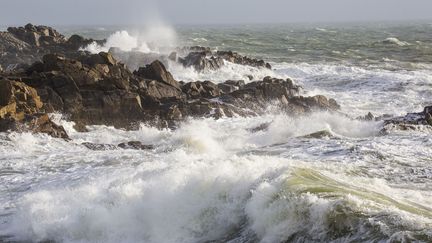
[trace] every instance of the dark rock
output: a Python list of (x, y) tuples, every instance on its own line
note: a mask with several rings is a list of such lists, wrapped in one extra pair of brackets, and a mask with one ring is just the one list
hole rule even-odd
[(226, 60), (230, 62), (242, 65), (246, 65), (254, 67), (261, 67), (269, 69), (271, 69), (271, 64), (267, 63), (262, 60), (255, 59), (244, 56), (242, 56), (237, 53), (230, 51), (218, 51), (215, 55)]
[(209, 81), (203, 81), (205, 82), (198, 81), (197, 82), (193, 82), (187, 83), (182, 87), (182, 91), (186, 94), (189, 99), (206, 98), (213, 98), (217, 97), (221, 95), (221, 91), (217, 85)]
[(142, 78), (154, 80), (165, 83), (174, 87), (178, 89), (180, 89), (180, 84), (175, 80), (174, 79), (170, 72), (168, 72), (163, 64), (159, 61), (155, 61), (145, 67), (141, 67), (138, 71), (134, 72), (134, 74)]
[(98, 151), (115, 150), (119, 148), (115, 145), (109, 144), (99, 144), (87, 142), (82, 143), (82, 145), (83, 145), (89, 149), (91, 150)]
[(181, 63), (186, 67), (194, 67), (196, 71), (211, 70), (216, 70), (223, 66), (224, 64), (223, 59), (219, 57), (209, 56), (208, 57), (206, 52), (191, 52), (184, 58), (179, 59), (180, 63)]
[(271, 124), (271, 122), (266, 122), (268, 123), (263, 123), (260, 125), (256, 127), (248, 129), (248, 131), (252, 132), (253, 133), (259, 132), (260, 131), (264, 131), (268, 130), (268, 129)]
[(153, 145), (145, 145), (143, 144), (139, 141), (132, 141), (125, 143), (121, 143), (117, 146), (124, 149), (146, 150), (150, 150), (155, 148), (154, 147)]
[(304, 136), (300, 136), (303, 138), (309, 138), (307, 139), (313, 138), (317, 139), (326, 138), (333, 138), (334, 136), (330, 131), (326, 130), (322, 130), (322, 131), (315, 132)]
[(384, 128), (383, 130), (385, 131), (391, 128), (391, 127), (396, 128), (402, 130), (414, 130), (418, 127), (415, 126), (421, 125), (432, 126), (432, 106), (426, 106), (422, 112), (414, 113), (409, 113), (405, 116), (388, 119), (384, 121)]

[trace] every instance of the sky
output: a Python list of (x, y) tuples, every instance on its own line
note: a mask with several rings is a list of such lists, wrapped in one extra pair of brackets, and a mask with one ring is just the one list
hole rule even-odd
[(432, 0), (120, 0), (0, 0), (0, 25), (20, 25), (28, 23), (52, 25), (114, 25), (133, 24), (137, 25), (152, 19), (158, 19), (173, 24), (224, 24), (257, 23), (325, 22), (401, 21), (408, 20), (432, 20)]

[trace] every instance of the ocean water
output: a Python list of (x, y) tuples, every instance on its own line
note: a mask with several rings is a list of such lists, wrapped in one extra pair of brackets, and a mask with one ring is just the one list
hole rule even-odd
[[(251, 73), (256, 80), (268, 75), (281, 78), (290, 77), (304, 88), (305, 95), (323, 94), (338, 101), (341, 106), (341, 114), (319, 112), (301, 117), (291, 117), (280, 113), (270, 105), (267, 114), (259, 117), (212, 119), (190, 119), (175, 130), (161, 130), (142, 124), (138, 131), (125, 131), (103, 126), (91, 126), (88, 133), (79, 133), (59, 114), (52, 114), (56, 121), (65, 126), (73, 141), (68, 142), (40, 134), (16, 133), (0, 133), (0, 241), (109, 242), (399, 242), (432, 242), (432, 128), (419, 126), (417, 130), (405, 131), (390, 129), (386, 135), (381, 133), (383, 122), (352, 120), (369, 112), (375, 115), (402, 115), (408, 112), (421, 111), (424, 106), (432, 104), (432, 23), (403, 23), (216, 26), (88, 27), (58, 27), (66, 35), (78, 33), (95, 38), (108, 38), (107, 46), (90, 45), (87, 50), (98, 52), (115, 45), (126, 51), (135, 50), (154, 53), (169, 53), (175, 46), (192, 45), (208, 46), (216, 50), (233, 50), (245, 55), (265, 59), (273, 65), (272, 71), (227, 63), (221, 70), (198, 73), (170, 62), (168, 67), (176, 79), (185, 81), (206, 80), (220, 82), (230, 79), (243, 79)], [(133, 140), (155, 145), (155, 149), (147, 151), (127, 150), (91, 151), (80, 143), (87, 142), (116, 144)], [(271, 123), (267, 130), (255, 132), (250, 130), (264, 123)]]

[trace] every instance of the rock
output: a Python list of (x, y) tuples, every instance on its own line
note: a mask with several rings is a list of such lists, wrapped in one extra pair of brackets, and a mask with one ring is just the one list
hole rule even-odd
[(155, 148), (154, 147), (153, 145), (145, 145), (143, 144), (139, 141), (132, 141), (125, 143), (121, 143), (117, 146), (124, 149), (146, 150), (150, 150)]
[(271, 69), (271, 65), (268, 63), (266, 63), (262, 60), (255, 59), (244, 56), (242, 56), (237, 53), (230, 51), (218, 51), (215, 55), (226, 60), (230, 62), (242, 65), (246, 65), (254, 67), (261, 67), (269, 69)]
[(27, 24), (25, 27), (21, 27), (17, 28), (13, 27), (9, 27), (7, 30), (17, 38), (33, 46), (39, 47), (40, 46), (58, 44), (65, 42), (64, 36), (61, 35), (55, 30), (50, 27), (42, 26), (35, 26), (31, 24)]
[(323, 131), (320, 131), (303, 136), (300, 137), (303, 138), (309, 138), (307, 139), (313, 138), (317, 139), (326, 138), (334, 138), (334, 136), (330, 131), (326, 130), (321, 130)]
[(359, 120), (370, 121), (376, 120), (375, 116), (374, 116), (370, 111), (367, 115), (358, 117), (357, 119)]
[(131, 142), (121, 143), (117, 145), (109, 144), (98, 144), (89, 142), (85, 142), (81, 144), (88, 148), (88, 149), (96, 151), (115, 150), (120, 148), (123, 149), (143, 150), (149, 150), (154, 149), (154, 146), (150, 145), (145, 145), (143, 144), (139, 141), (129, 141)]
[(186, 94), (189, 99), (206, 98), (213, 98), (217, 97), (221, 95), (221, 91), (217, 85), (209, 81), (203, 81), (205, 82), (196, 81), (198, 82), (193, 82), (187, 83), (182, 87), (182, 91)]
[[(83, 37), (79, 35), (74, 34), (66, 41), (65, 45), (70, 49), (74, 50), (78, 50), (81, 48), (83, 48), (92, 43), (95, 42), (93, 39), (86, 39)], [(104, 41), (100, 41), (98, 42), (103, 42), (98, 44), (103, 44)]]
[(20, 82), (13, 81), (7, 80), (0, 80), (0, 118), (11, 118), (17, 121), (23, 120), (25, 114), (32, 114), (40, 112), (43, 105), (35, 89), (28, 86)]
[(180, 84), (175, 80), (174, 79), (170, 72), (168, 72), (163, 64), (159, 61), (155, 61), (145, 67), (140, 67), (138, 71), (134, 72), (134, 74), (140, 77), (147, 79), (155, 80), (172, 86), (180, 90)]
[(67, 139), (69, 137), (63, 127), (59, 126), (52, 122), (47, 114), (42, 113), (43, 104), (35, 89), (20, 82), (7, 80), (0, 80), (0, 132), (3, 132), (11, 130), (16, 131), (29, 131), (37, 133), (45, 133), (54, 137)]
[(109, 144), (99, 144), (87, 142), (80, 143), (89, 149), (91, 150), (98, 151), (115, 150), (119, 148), (115, 145)]
[(409, 113), (406, 115), (401, 117), (397, 117), (385, 120), (384, 123), (384, 130), (386, 130), (390, 127), (395, 127), (402, 130), (412, 130), (416, 129), (416, 126), (421, 125), (432, 126), (432, 106), (426, 106), (422, 112), (414, 113)]
[(177, 61), (178, 58), (177, 53), (178, 52), (172, 52), (168, 57), (169, 60), (173, 61)]
[(208, 57), (206, 52), (191, 52), (184, 58), (179, 59), (180, 63), (181, 63), (186, 67), (194, 67), (196, 71), (211, 70), (216, 70), (218, 69), (224, 65), (223, 59), (219, 57), (210, 56)]
[(260, 131), (264, 131), (268, 130), (268, 129), (271, 124), (271, 122), (266, 122), (268, 123), (263, 123), (260, 125), (259, 126), (248, 129), (246, 129), (250, 132), (255, 133)]
[(27, 116), (24, 121), (27, 127), (26, 128), (35, 133), (44, 133), (56, 138), (58, 138), (69, 139), (68, 135), (64, 128), (63, 127), (58, 125), (51, 121), (51, 120), (47, 114), (36, 114), (31, 116)]

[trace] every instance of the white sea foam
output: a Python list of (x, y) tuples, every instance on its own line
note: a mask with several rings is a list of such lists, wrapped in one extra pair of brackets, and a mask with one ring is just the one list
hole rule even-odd
[(146, 23), (146, 25), (139, 30), (133, 30), (132, 34), (128, 31), (124, 30), (118, 31), (109, 36), (105, 44), (101, 46), (95, 42), (88, 45), (84, 50), (94, 53), (97, 53), (103, 51), (108, 51), (111, 47), (115, 47), (125, 51), (139, 51), (145, 53), (161, 53), (168, 49), (176, 46), (177, 39), (177, 35), (174, 29), (160, 21)]
[[(103, 126), (91, 126), (89, 133), (72, 133), (71, 143), (41, 135), (12, 133), (0, 146), (3, 158), (9, 162), (0, 164), (0, 171), (28, 171), (20, 176), (3, 176), (1, 180), (9, 185), (8, 192), (19, 198), (11, 216), (4, 218), (6, 224), (0, 225), (0, 235), (12, 235), (14, 240), (77, 242), (191, 242), (229, 239), (233, 231), (248, 232), (262, 242), (284, 241), (300, 232), (306, 237), (324, 240), (336, 231), (358, 222), (386, 225), (379, 234), (383, 237), (391, 237), (398, 227), (422, 232), (430, 226), (431, 220), (428, 215), (418, 216), (432, 201), (432, 192), (415, 193), (417, 188), (399, 189), (381, 179), (377, 180), (358, 175), (356, 163), (360, 163), (373, 173), (383, 173), (384, 161), (376, 164), (366, 158), (358, 162), (357, 157), (372, 149), (386, 150), (384, 157), (397, 152), (399, 144), (392, 144), (377, 135), (380, 123), (355, 121), (342, 116), (328, 113), (317, 113), (305, 117), (293, 118), (285, 115), (275, 114), (252, 118), (210, 119), (194, 119), (186, 122), (176, 130), (159, 130), (143, 125), (139, 131), (125, 131)], [(117, 143), (136, 140), (155, 145), (158, 149), (151, 151), (118, 150), (110, 151), (92, 151), (79, 144), (84, 141), (98, 143)], [(301, 136), (326, 129), (336, 137), (306, 140)], [(432, 154), (423, 149), (431, 145), (432, 141), (426, 143), (419, 138), (418, 151), (411, 151), (424, 159)], [(325, 187), (335, 191), (333, 197), (327, 197), (313, 189), (317, 187)], [(269, 121), (269, 129), (253, 133), (249, 129)], [(391, 201), (411, 200), (423, 206), (407, 204), (407, 208)], [(326, 151), (334, 151), (334, 159), (342, 161), (331, 162), (333, 157), (320, 156), (321, 161), (315, 157)], [(23, 193), (14, 189), (29, 182), (34, 184)], [(0, 195), (0, 206), (5, 206), (10, 199)], [(420, 160), (409, 160), (421, 168)], [(384, 199), (376, 199), (375, 193), (382, 194)], [(368, 215), (369, 219), (358, 218), (358, 215)], [(352, 190), (353, 195), (345, 194), (346, 190)], [(338, 213), (344, 213), (344, 217), (337, 217)], [(231, 237), (244, 237), (243, 233)], [(382, 214), (392, 216), (383, 219)], [(358, 145), (352, 150), (353, 143)]]
[(200, 72), (196, 71), (193, 67), (186, 68), (176, 63), (170, 62), (169, 65), (169, 70), (177, 80), (181, 80), (187, 82), (202, 80), (209, 80), (217, 83), (222, 82), (229, 80), (244, 80), (245, 82), (249, 82), (248, 76), (251, 75), (253, 76), (253, 80), (261, 80), (265, 77), (268, 76), (288, 78), (288, 75), (278, 75), (274, 72), (266, 68), (259, 68), (231, 63), (232, 62), (224, 61), (225, 65), (217, 70), (205, 70)]
[(383, 43), (388, 44), (392, 44), (400, 46), (405, 46), (410, 45), (410, 43), (403, 41), (400, 40), (394, 37), (390, 37), (386, 39), (383, 42)]
[(423, 87), (432, 85), (432, 72), (426, 68), (413, 71), (401, 70), (396, 71), (392, 70), (386, 70), (379, 66), (366, 68), (357, 66), (348, 65), (315, 64), (299, 63), (282, 63), (273, 65), (276, 76), (290, 76), (298, 83), (303, 85), (308, 95), (322, 94), (337, 100), (342, 107), (342, 111), (353, 116), (360, 116), (365, 114), (370, 111), (376, 114), (391, 114), (402, 115), (414, 111), (420, 111), (424, 106), (428, 104), (428, 98), (432, 93)]

